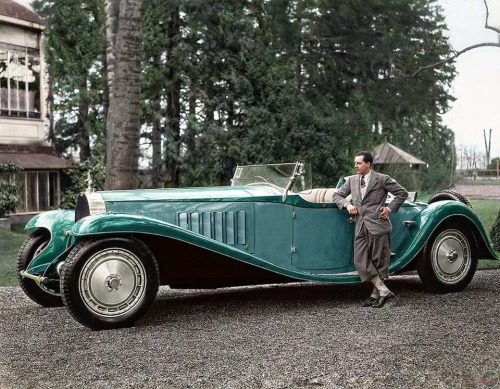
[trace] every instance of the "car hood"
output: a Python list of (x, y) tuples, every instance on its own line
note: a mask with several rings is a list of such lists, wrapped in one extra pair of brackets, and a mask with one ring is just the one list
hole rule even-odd
[(132, 190), (123, 190), (105, 191), (95, 192), (100, 194), (105, 201), (166, 201), (170, 200), (174, 201), (211, 200), (232, 200), (240, 198), (249, 198), (273, 196), (281, 196), (282, 192), (278, 188), (263, 186), (243, 186), (238, 187), (215, 187), (205, 188), (201, 187), (195, 188), (177, 188)]
[(254, 186), (224, 187), (169, 189), (119, 190), (81, 193), (78, 198), (75, 213), (75, 220), (79, 220), (86, 216), (100, 214), (109, 211), (120, 209), (121, 213), (126, 209), (119, 205), (122, 204), (127, 209), (126, 213), (134, 213), (148, 204), (161, 203), (198, 202), (238, 202), (261, 201), (281, 201), (282, 189), (277, 187), (261, 185)]

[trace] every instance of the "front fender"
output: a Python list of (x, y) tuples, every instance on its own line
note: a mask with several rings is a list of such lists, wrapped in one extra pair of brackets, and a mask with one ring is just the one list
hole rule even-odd
[(26, 270), (28, 274), (43, 274), (51, 265), (64, 260), (64, 254), (67, 248), (69, 237), (67, 233), (71, 228), (74, 223), (74, 216), (75, 212), (72, 210), (57, 210), (44, 212), (35, 216), (26, 223), (25, 229), (31, 230), (36, 229), (44, 229), (48, 231), (50, 236), (50, 240), (45, 249), (30, 262)]
[(446, 222), (458, 223), (469, 231), (474, 234), (481, 258), (482, 259), (498, 259), (495, 254), (490, 244), (486, 233), (476, 213), (469, 207), (459, 202), (450, 200), (433, 203), (423, 209), (419, 215), (415, 218), (414, 223), (411, 227), (411, 238), (407, 240), (409, 243), (404, 251), (391, 265), (391, 271), (397, 271), (401, 269), (415, 258), (428, 240), (439, 226)]
[(299, 280), (319, 281), (328, 282), (354, 282), (358, 280), (356, 276), (328, 276), (330, 277), (285, 269), (242, 250), (209, 238), (178, 226), (170, 223), (148, 217), (129, 214), (122, 214), (107, 213), (98, 215), (86, 217), (80, 220), (72, 227), (71, 234), (78, 240), (85, 236), (101, 235), (106, 234), (110, 235), (123, 234), (145, 234), (166, 237), (185, 242), (204, 249), (221, 254), (234, 259), (263, 269)]

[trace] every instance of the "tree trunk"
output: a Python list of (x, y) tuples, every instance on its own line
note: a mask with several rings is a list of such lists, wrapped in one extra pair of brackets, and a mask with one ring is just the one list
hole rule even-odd
[(49, 126), (48, 139), (51, 144), (55, 144), (56, 137), (55, 136), (55, 127), (54, 118), (55, 114), (54, 103), (54, 92), (53, 94), (54, 86), (54, 78), (52, 74), (48, 72), (48, 97), (47, 95), (48, 110), (47, 114), (49, 118)]
[(162, 154), (162, 130), (159, 113), (161, 111), (160, 100), (160, 96), (157, 96), (157, 100), (154, 102), (155, 112), (152, 125), (152, 186), (155, 188), (163, 187), (163, 173), (162, 169), (163, 165)]
[(180, 135), (180, 130), (181, 108), (180, 109), (181, 90), (180, 73), (178, 68), (179, 63), (176, 59), (177, 56), (175, 52), (177, 48), (180, 37), (180, 22), (179, 7), (174, 7), (171, 13), (168, 31), (169, 42), (167, 48), (167, 78), (170, 83), (167, 94), (167, 126), (166, 153), (165, 157), (166, 161), (167, 186), (172, 187), (178, 187), (180, 182), (180, 152), (181, 148)]
[(89, 159), (91, 154), (90, 147), (90, 140), (88, 128), (89, 106), (89, 100), (87, 94), (86, 79), (80, 87), (79, 99), (78, 108), (78, 118), (76, 123), (78, 135), (79, 153), (80, 160), (81, 162), (85, 161)]
[(140, 125), (140, 61), (141, 13), (142, 0), (106, 0), (107, 29), (107, 61), (108, 71), (109, 105), (107, 120), (107, 151), (105, 189), (133, 189), (138, 187), (138, 165)]

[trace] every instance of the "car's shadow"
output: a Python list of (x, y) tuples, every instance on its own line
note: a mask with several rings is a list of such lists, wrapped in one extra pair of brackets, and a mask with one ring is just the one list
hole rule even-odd
[[(166, 287), (161, 287), (157, 298), (149, 312), (138, 324), (139, 326), (148, 325), (160, 325), (164, 323), (186, 319), (193, 315), (199, 318), (200, 314), (219, 317), (222, 311), (224, 315), (235, 315), (244, 311), (257, 313), (291, 309), (296, 309), (300, 307), (324, 309), (325, 308), (346, 308), (359, 307), (360, 301), (368, 296), (371, 290), (371, 284), (336, 284), (305, 282), (297, 283), (242, 287), (196, 290), (173, 290)], [(391, 277), (387, 284), (394, 293), (402, 299), (406, 295), (417, 295), (425, 293), (419, 278), (415, 275)]]

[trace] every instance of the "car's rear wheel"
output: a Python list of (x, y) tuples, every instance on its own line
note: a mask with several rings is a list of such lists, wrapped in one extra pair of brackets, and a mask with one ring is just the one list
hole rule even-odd
[(159, 273), (157, 263), (152, 253), (142, 241), (134, 238), (107, 238), (99, 240), (84, 240), (78, 243), (69, 254), (61, 269), (61, 290), (64, 303), (74, 318), (82, 324), (92, 329), (97, 330), (126, 327), (133, 325), (149, 308), (155, 299), (159, 286)]
[(28, 236), (19, 250), (16, 260), (16, 273), (19, 284), (24, 292), (31, 300), (44, 307), (58, 307), (63, 305), (60, 292), (59, 276), (55, 273), (47, 284), (42, 284), (32, 279), (22, 277), (21, 272), (26, 270), (29, 265), (46, 247), (50, 241), (50, 236), (47, 230), (39, 229)]
[(417, 271), (423, 283), (425, 290), (435, 293), (444, 293), (457, 292), (462, 290), (469, 284), (473, 277), (476, 270), (478, 261), (474, 245), (474, 241), (469, 232), (463, 227), (443, 227), (433, 234), (424, 246), (417, 263)]

